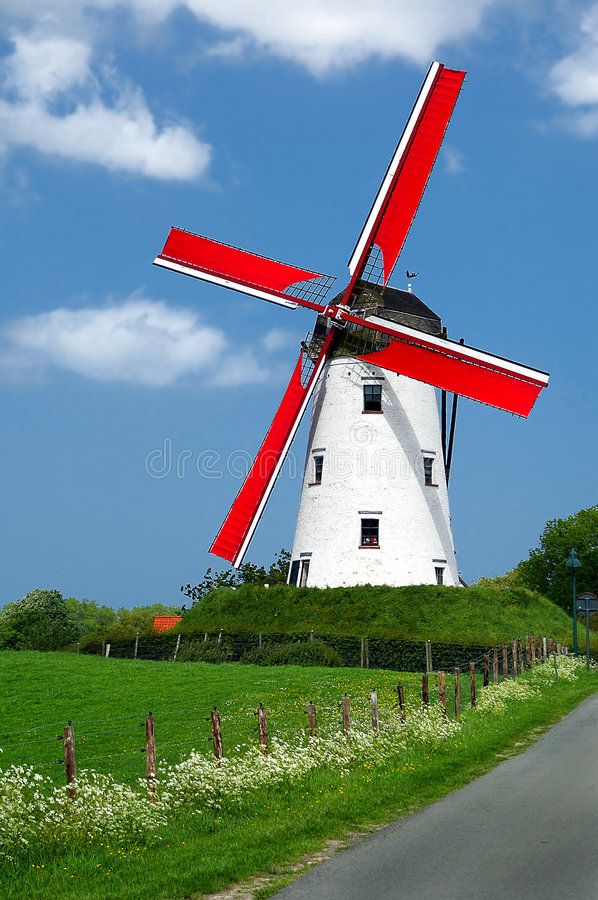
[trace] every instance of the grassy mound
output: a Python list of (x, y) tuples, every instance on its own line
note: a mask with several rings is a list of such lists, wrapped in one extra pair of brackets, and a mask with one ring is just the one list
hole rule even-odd
[(389, 637), (403, 639), (481, 644), (499, 642), (527, 634), (546, 635), (565, 641), (569, 639), (569, 619), (561, 609), (543, 596), (521, 588), (500, 589), (483, 586), (468, 589), (426, 585), (396, 588), (370, 585), (348, 588), (296, 588), (285, 586), (265, 587), (249, 583), (236, 589), (222, 588), (213, 591), (187, 612), (179, 628), (183, 633), (227, 631), (274, 632), (314, 632), (322, 634)]

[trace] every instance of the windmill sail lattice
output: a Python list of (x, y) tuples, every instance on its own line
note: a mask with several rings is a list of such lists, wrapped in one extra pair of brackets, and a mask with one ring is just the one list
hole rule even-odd
[(442, 333), (432, 334), (404, 322), (363, 308), (364, 288), (382, 290), (386, 287), (417, 211), (466, 74), (432, 63), (349, 261), (349, 283), (331, 303), (326, 298), (335, 279), (310, 269), (282, 263), (173, 227), (162, 251), (154, 260), (157, 265), (293, 309), (301, 306), (317, 313), (317, 339), (302, 350), (281, 403), (247, 477), (211, 547), (211, 552), (239, 566), (246, 552), (306, 408), (325, 367), (330, 364), (342, 332), (345, 350), (354, 341), (353, 358), (416, 381), (470, 398), (523, 417), (528, 415), (541, 390), (548, 384), (548, 376), (541, 371), (447, 339)]

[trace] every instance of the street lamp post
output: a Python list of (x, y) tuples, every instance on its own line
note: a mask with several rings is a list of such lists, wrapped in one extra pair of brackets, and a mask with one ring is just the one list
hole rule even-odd
[(572, 606), (573, 628), (573, 654), (577, 657), (578, 653), (577, 630), (577, 609), (576, 586), (576, 570), (581, 566), (581, 562), (577, 556), (576, 551), (572, 548), (566, 561), (566, 566), (571, 569), (572, 581)]

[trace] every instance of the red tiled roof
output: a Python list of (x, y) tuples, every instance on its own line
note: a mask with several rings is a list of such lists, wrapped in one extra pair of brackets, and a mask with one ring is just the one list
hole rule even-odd
[(182, 619), (182, 615), (163, 615), (163, 616), (154, 616), (154, 630), (161, 632), (168, 631), (178, 624)]

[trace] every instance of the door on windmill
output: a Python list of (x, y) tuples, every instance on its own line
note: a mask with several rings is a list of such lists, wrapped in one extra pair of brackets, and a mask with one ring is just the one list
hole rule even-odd
[(361, 519), (361, 547), (379, 547), (379, 519)]
[(302, 587), (307, 585), (310, 563), (310, 559), (301, 559), (299, 560), (294, 560), (291, 564), (289, 579), (289, 585)]
[(320, 485), (322, 482), (322, 476), (324, 459), (323, 455), (313, 455), (313, 478), (312, 485)]
[(424, 457), (423, 461), (424, 471), (424, 482), (426, 486), (435, 486), (433, 480), (433, 467), (434, 459), (431, 457)]
[(440, 566), (436, 566), (435, 569), (436, 585), (444, 585), (444, 567)]

